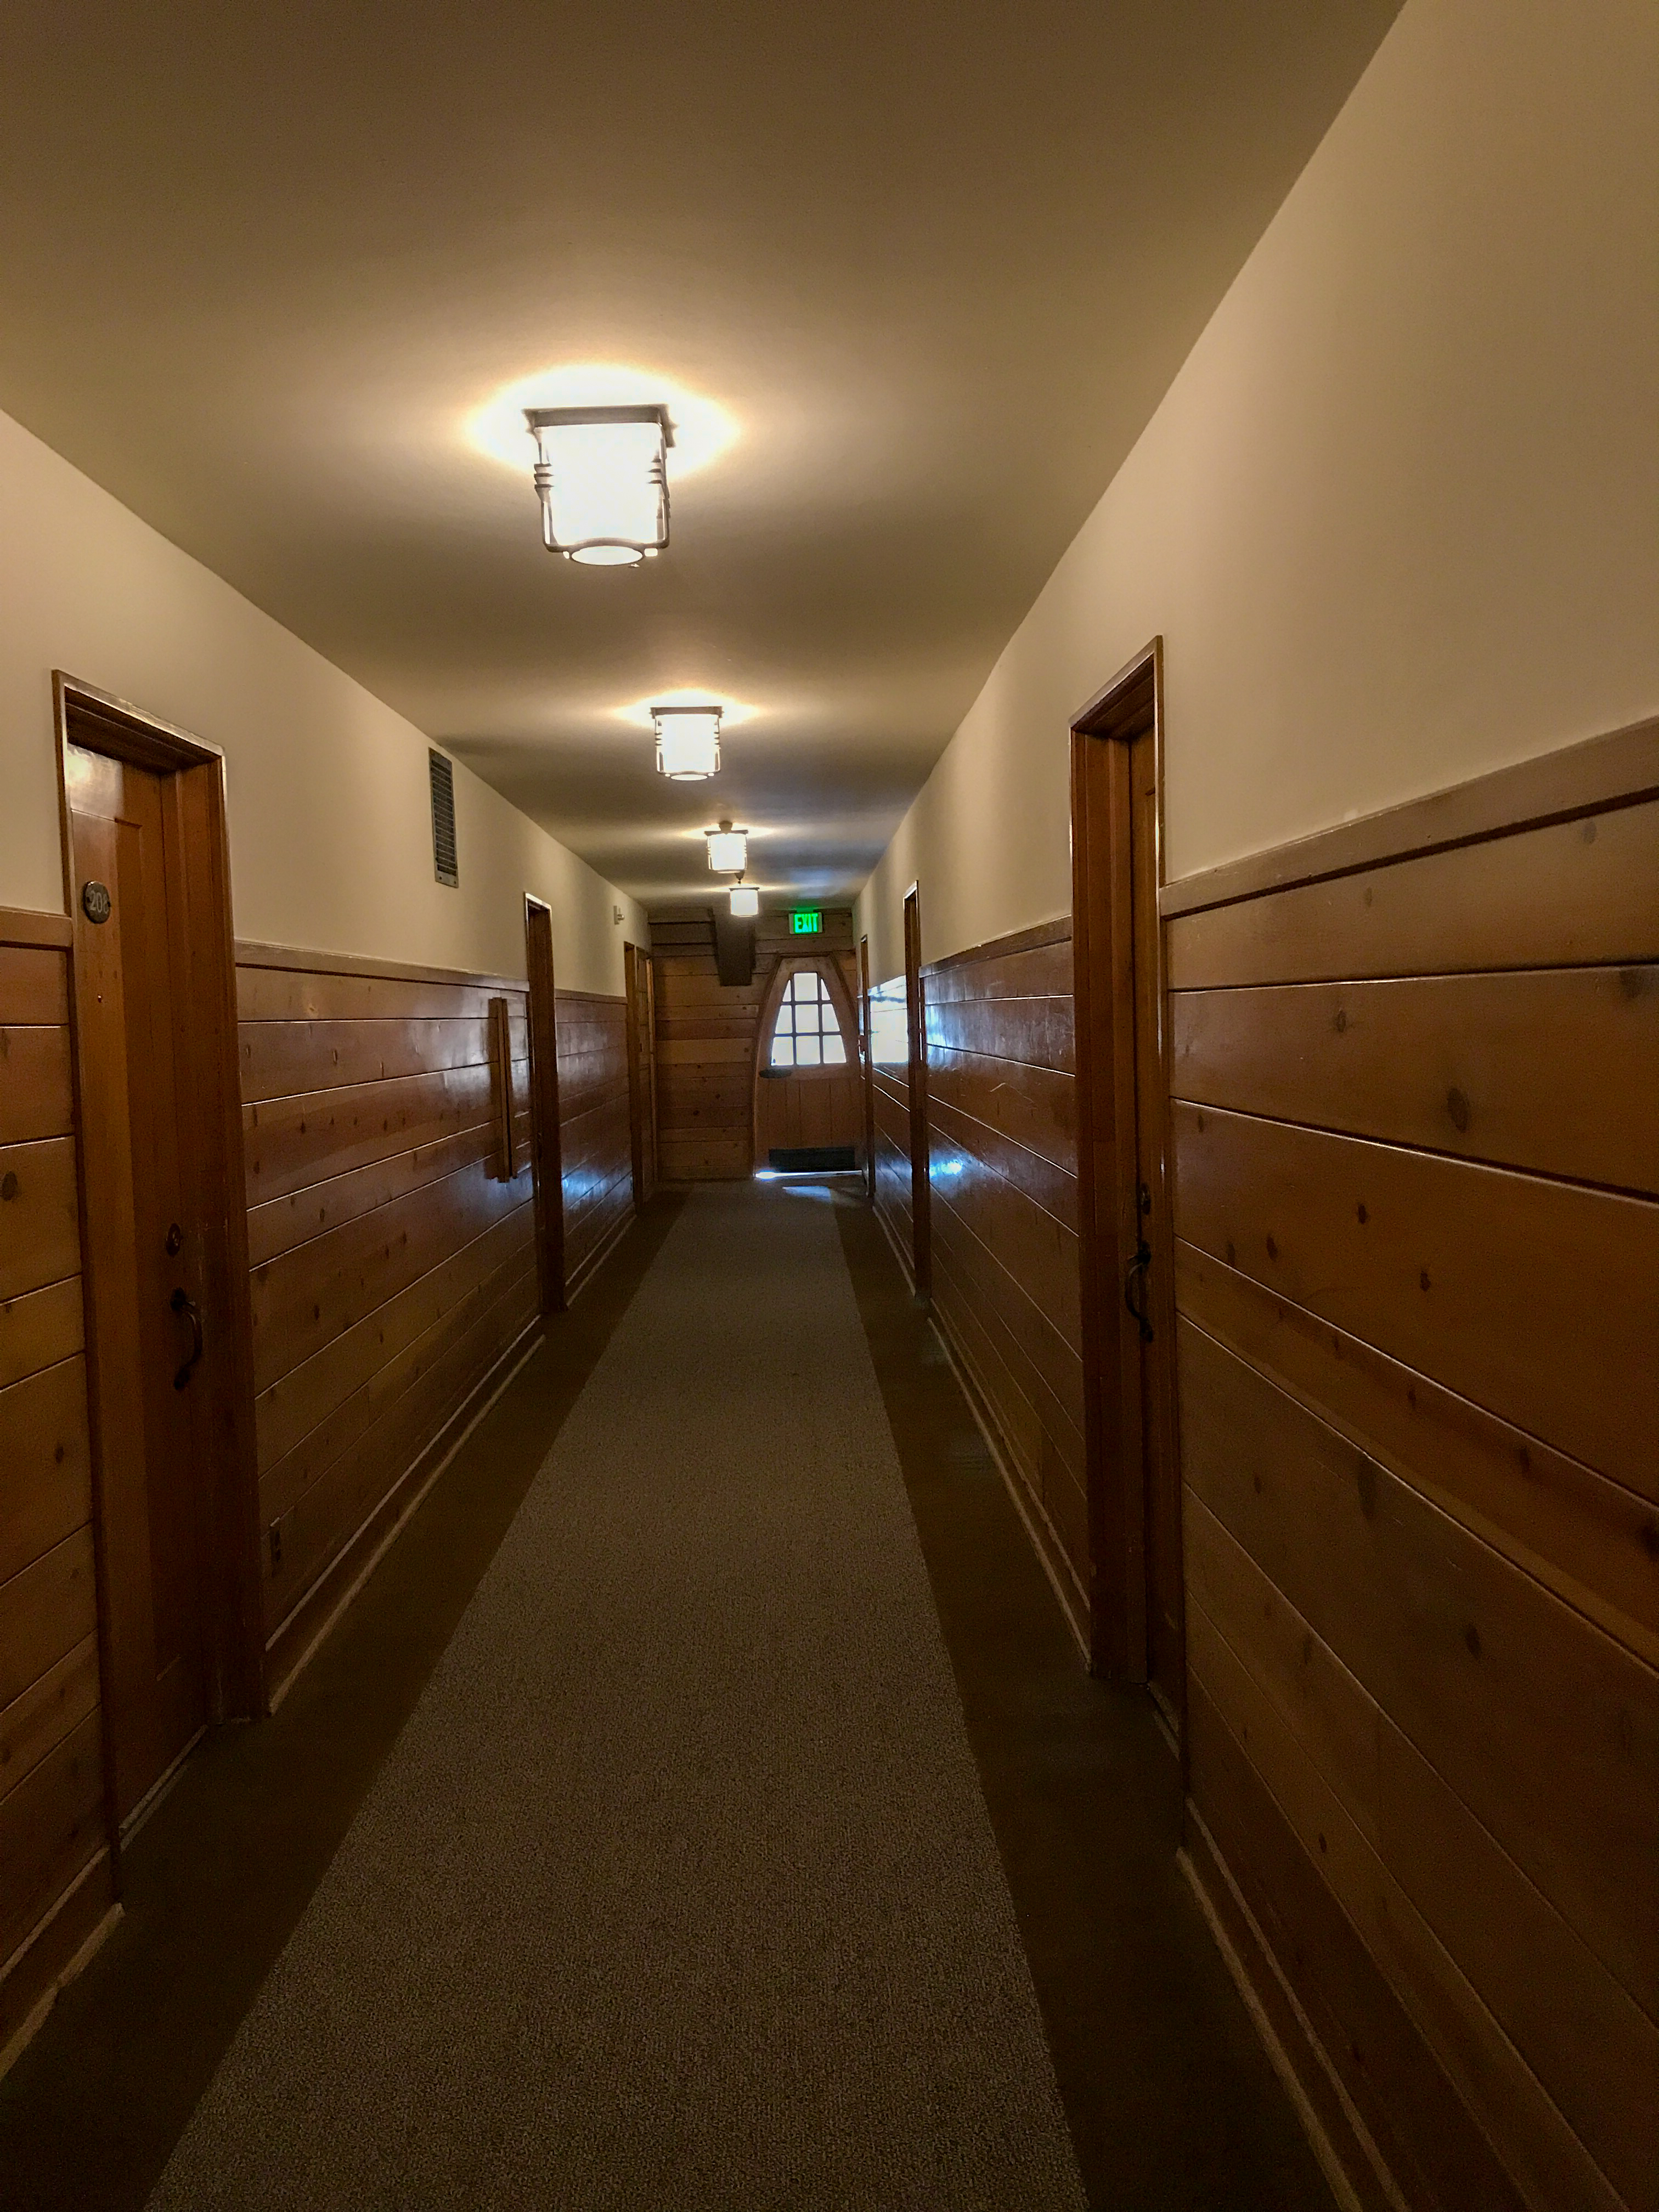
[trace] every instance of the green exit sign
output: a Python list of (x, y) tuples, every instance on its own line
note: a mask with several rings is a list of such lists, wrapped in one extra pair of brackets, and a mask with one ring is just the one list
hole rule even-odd
[(791, 911), (790, 921), (792, 933), (797, 934), (820, 934), (822, 928), (822, 911), (814, 909), (796, 909)]

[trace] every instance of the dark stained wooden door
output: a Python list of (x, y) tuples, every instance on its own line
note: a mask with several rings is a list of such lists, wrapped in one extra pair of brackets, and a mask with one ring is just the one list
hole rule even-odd
[(171, 779), (76, 745), (66, 748), (66, 786), (73, 878), (75, 966), (92, 1364), (101, 1473), (100, 1522), (117, 1804), (125, 1819), (191, 1742), (207, 1718), (204, 1583), (202, 1455), (191, 1388), (199, 1330), (202, 1224), (194, 1218), (181, 1124), (189, 1121), (178, 1076), (185, 915)]
[(1184, 1626), (1180, 1474), (1174, 1426), (1171, 1200), (1167, 1166), (1167, 1085), (1158, 890), (1158, 788), (1153, 733), (1148, 727), (1121, 748), (1126, 756), (1130, 851), (1132, 1008), (1134, 1059), (1134, 1203), (1139, 1219), (1135, 1257), (1148, 1255), (1134, 1291), (1150, 1335), (1137, 1328), (1141, 1475), (1145, 1502), (1148, 1683), (1177, 1729), (1184, 1712)]
[(1177, 1734), (1184, 1728), (1185, 1693), (1180, 1469), (1176, 1431), (1172, 1217), (1164, 972), (1158, 902), (1160, 799), (1159, 653), (1156, 645), (1139, 657), (1073, 724), (1073, 940), (1085, 1435), (1090, 1493), (1092, 1657), (1097, 1672), (1146, 1681)]
[(541, 1308), (545, 1314), (562, 1310), (566, 1305), (562, 1174), (556, 1038), (556, 995), (550, 908), (540, 900), (526, 900), (532, 1143), (538, 1282)]
[(868, 935), (860, 936), (859, 951), (860, 1019), (863, 1101), (863, 1141), (867, 1200), (873, 1207), (876, 1199), (874, 1064), (871, 1024), (872, 979)]
[(633, 1187), (635, 1206), (642, 1206), (654, 1192), (657, 1181), (657, 1153), (653, 965), (650, 953), (630, 943), (624, 949)]
[(917, 1297), (931, 1297), (931, 1194), (927, 1093), (927, 1051), (918, 886), (912, 886), (903, 902), (903, 934), (906, 991), (914, 1281)]

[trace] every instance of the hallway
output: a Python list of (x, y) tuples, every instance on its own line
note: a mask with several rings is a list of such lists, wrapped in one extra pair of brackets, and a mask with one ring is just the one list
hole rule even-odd
[[(25, 2181), (18, 2203), (175, 2207), (1316, 2205), (1328, 2202), (1310, 2154), (1176, 1868), (1177, 1775), (1140, 1698), (1088, 1683), (987, 1450), (851, 1180), (708, 1187), (657, 1204), (620, 1254), (612, 1285), (561, 1323), (485, 1419), (276, 1719), (201, 1755), (129, 1853), (129, 1916), (0, 2092), (0, 2167)], [(238, 1799), (249, 1822), (299, 1719), (313, 1739), (302, 1790), (358, 1766), (362, 1799), (291, 1935), (240, 2026), (222, 2015), (238, 1970), (213, 1919)], [(468, 1570), (453, 1536), (532, 1431), (546, 1455), (400, 1731), (327, 1757), (342, 1704), (398, 1669), (410, 1574), (453, 1582)], [(152, 2194), (149, 2185), (188, 2112), (180, 2048), (206, 2076), (216, 2004), (223, 2057)], [(264, 1897), (257, 1846), (245, 1882), (274, 1951), (282, 1905)], [(587, 1365), (567, 1407), (550, 1370)]]

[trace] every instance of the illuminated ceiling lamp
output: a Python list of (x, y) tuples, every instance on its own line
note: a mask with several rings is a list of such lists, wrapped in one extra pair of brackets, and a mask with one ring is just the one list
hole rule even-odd
[(757, 918), (759, 911), (759, 892), (757, 887), (745, 884), (740, 880), (730, 888), (730, 909), (732, 919)]
[(722, 711), (719, 706), (660, 706), (650, 708), (657, 738), (656, 762), (659, 771), (672, 781), (705, 780), (720, 771), (720, 733)]
[(546, 549), (584, 565), (634, 565), (665, 549), (669, 541), (669, 501), (665, 453), (673, 442), (673, 431), (665, 404), (641, 404), (591, 407), (532, 407), (524, 415), (538, 451), (532, 475), (541, 503)]
[(708, 866), (712, 872), (741, 876), (746, 869), (747, 830), (734, 830), (730, 821), (722, 821), (717, 829), (706, 831)]

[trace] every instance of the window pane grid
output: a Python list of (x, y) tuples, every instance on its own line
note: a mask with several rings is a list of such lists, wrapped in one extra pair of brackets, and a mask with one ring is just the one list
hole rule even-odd
[(772, 1043), (769, 1065), (782, 1068), (846, 1065), (845, 1046), (835, 1009), (823, 978), (816, 970), (800, 970), (790, 978), (781, 1000)]

